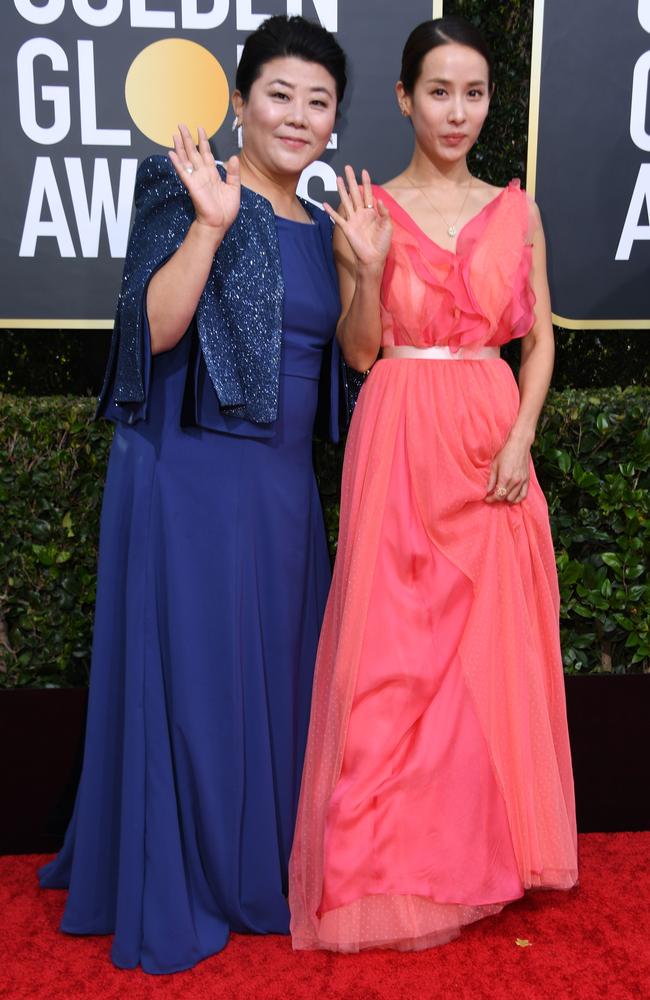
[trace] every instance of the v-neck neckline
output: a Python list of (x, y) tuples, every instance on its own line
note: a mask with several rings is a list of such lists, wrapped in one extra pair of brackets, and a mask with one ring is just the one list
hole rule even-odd
[(466, 229), (482, 216), (489, 208), (495, 205), (510, 188), (514, 181), (510, 181), (496, 196), (491, 199), (461, 227), (457, 234), (455, 249), (451, 250), (442, 246), (428, 235), (405, 208), (392, 196), (390, 192), (380, 185), (372, 185), (381, 192), (383, 196), (387, 196), (390, 201), (406, 219), (415, 230), (418, 237), (438, 250), (454, 258), (460, 257), (458, 250), (459, 242)]

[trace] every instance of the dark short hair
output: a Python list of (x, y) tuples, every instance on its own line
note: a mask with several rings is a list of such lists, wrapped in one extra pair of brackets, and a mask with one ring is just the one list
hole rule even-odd
[(479, 29), (469, 21), (459, 15), (448, 15), (440, 18), (423, 22), (414, 29), (409, 36), (403, 49), (400, 79), (406, 93), (411, 95), (420, 75), (423, 61), (429, 51), (446, 44), (460, 44), (473, 49), (486, 59), (488, 67), (488, 86), (491, 91), (493, 84), (493, 60), (488, 44)]
[(342, 102), (347, 82), (345, 54), (331, 33), (320, 25), (298, 15), (292, 16), (277, 15), (268, 18), (246, 39), (237, 70), (235, 83), (244, 100), (248, 98), (252, 85), (260, 75), (263, 67), (268, 62), (277, 58), (294, 57), (321, 65), (327, 70), (335, 81), (337, 102)]

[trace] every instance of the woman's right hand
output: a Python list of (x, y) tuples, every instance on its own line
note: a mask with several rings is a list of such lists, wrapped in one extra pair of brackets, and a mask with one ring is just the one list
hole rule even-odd
[(384, 263), (390, 247), (392, 235), (392, 223), (389, 212), (381, 200), (375, 203), (368, 171), (364, 169), (362, 173), (362, 186), (358, 184), (351, 166), (345, 166), (346, 183), (341, 177), (337, 177), (337, 187), (339, 192), (343, 214), (334, 210), (326, 202), (323, 207), (345, 236), (355, 256), (357, 264), (369, 269), (383, 271)]
[(236, 156), (232, 156), (225, 165), (227, 176), (223, 182), (217, 169), (204, 128), (198, 127), (199, 140), (198, 149), (194, 144), (191, 134), (186, 125), (180, 124), (178, 133), (173, 135), (174, 149), (169, 151), (169, 157), (179, 178), (187, 190), (193, 204), (197, 223), (214, 230), (217, 236), (222, 237), (235, 220), (240, 206), (241, 187), (239, 161)]

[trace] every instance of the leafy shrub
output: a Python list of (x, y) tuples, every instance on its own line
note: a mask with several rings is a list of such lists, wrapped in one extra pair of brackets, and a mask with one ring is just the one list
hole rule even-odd
[(107, 451), (111, 433), (107, 422), (92, 422), (94, 400), (62, 397), (17, 398), (0, 394), (0, 453), (4, 456), (0, 470), (0, 503), (2, 510), (0, 549), (0, 602), (7, 629), (10, 650), (5, 649), (4, 668), (0, 681), (2, 685), (74, 686), (87, 682), (95, 588), (96, 542)]
[[(0, 686), (72, 686), (86, 683), (89, 665), (95, 581), (96, 544), (105, 466), (111, 435), (110, 424), (92, 421), (93, 401), (70, 397), (24, 398), (0, 395), (0, 454), (6, 457), (0, 470), (1, 535), (0, 540), (0, 605), (6, 625), (9, 648), (0, 647)], [(650, 390), (635, 387), (622, 390), (553, 392), (550, 396), (540, 424), (535, 450), (537, 471), (548, 499), (557, 554), (562, 601), (561, 624), (566, 671), (642, 672), (650, 670), (650, 640), (648, 629), (650, 598), (646, 569), (650, 539)], [(342, 448), (317, 442), (315, 456), (331, 551), (335, 551)]]
[(562, 601), (561, 615), (564, 664), (568, 672), (597, 669), (608, 671), (650, 670), (650, 587), (648, 583), (648, 558), (650, 551), (650, 391), (632, 387), (598, 392), (565, 391), (551, 395), (540, 423), (535, 450), (538, 475), (547, 495), (555, 544)]

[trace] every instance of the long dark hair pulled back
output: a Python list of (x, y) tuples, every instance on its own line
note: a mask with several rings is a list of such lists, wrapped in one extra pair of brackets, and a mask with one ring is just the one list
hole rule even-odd
[(486, 59), (488, 70), (488, 85), (490, 92), (493, 87), (493, 60), (488, 44), (479, 29), (464, 17), (456, 15), (448, 15), (440, 18), (423, 22), (414, 29), (409, 36), (403, 49), (400, 79), (406, 93), (412, 94), (421, 72), (424, 59), (430, 51), (442, 45), (459, 44), (473, 49)]

